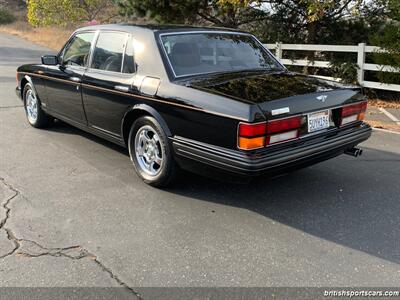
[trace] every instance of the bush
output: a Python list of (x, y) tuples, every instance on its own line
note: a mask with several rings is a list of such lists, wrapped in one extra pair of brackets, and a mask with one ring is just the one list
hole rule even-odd
[(0, 7), (0, 24), (6, 24), (11, 23), (15, 21), (15, 17), (9, 11), (2, 7)]
[(351, 83), (353, 84), (357, 82), (357, 73), (358, 67), (357, 63), (347, 61), (337, 60), (331, 60), (330, 64), (331, 70), (333, 77), (342, 79), (341, 80), (341, 82), (346, 83)]
[(387, 51), (385, 52), (377, 52), (373, 54), (374, 63), (391, 66), (395, 72), (392, 73), (380, 71), (378, 77), (382, 82), (399, 84), (400, 80), (400, 1), (396, 0), (389, 0), (388, 5), (388, 15), (391, 20), (386, 20), (383, 29), (370, 37), (370, 41), (374, 44), (381, 47)]
[(64, 26), (76, 22), (79, 18), (79, 11), (76, 6), (78, 1), (50, 0), (30, 0), (28, 3), (28, 13), (27, 15), (29, 23), (34, 26), (60, 25)]
[(34, 26), (40, 26), (55, 25), (66, 26), (84, 21), (91, 21), (103, 15), (107, 15), (107, 9), (115, 7), (113, 0), (28, 0), (28, 13), (27, 15), (29, 23)]

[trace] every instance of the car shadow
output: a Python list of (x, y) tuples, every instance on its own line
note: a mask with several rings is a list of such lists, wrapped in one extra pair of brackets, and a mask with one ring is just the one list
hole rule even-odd
[(116, 151), (124, 155), (129, 155), (129, 153), (127, 149), (123, 147), (108, 141), (89, 133), (72, 126), (64, 122), (57, 119), (56, 119), (52, 125), (51, 126), (44, 129), (45, 130), (58, 133), (72, 135), (76, 135), (81, 136), (96, 143), (100, 144), (106, 147)]
[(185, 175), (182, 181), (167, 192), (199, 200), (237, 207), (249, 210), (275, 221), (292, 227), (314, 236), (400, 264), (400, 190), (399, 185), (400, 155), (363, 147), (365, 154), (360, 158), (355, 158), (343, 156), (273, 179), (259, 178), (247, 185), (224, 183), (193, 175)]
[[(400, 263), (400, 186), (399, 182), (400, 162), (400, 154), (362, 147), (365, 151), (362, 157), (356, 158), (344, 155), (295, 172), (271, 179), (259, 177), (248, 184), (240, 184), (220, 181), (185, 172), (176, 185), (160, 192), (183, 196), (192, 200), (204, 201), (246, 209), (273, 220), (317, 237), (396, 263)], [(117, 151), (124, 155), (128, 155), (127, 149), (58, 121), (47, 130), (65, 134), (79, 135)]]

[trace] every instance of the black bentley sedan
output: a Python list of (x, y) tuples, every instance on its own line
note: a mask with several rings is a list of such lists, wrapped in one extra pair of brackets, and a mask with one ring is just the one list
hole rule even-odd
[(345, 153), (357, 156), (362, 152), (354, 146), (370, 137), (371, 128), (363, 122), (367, 103), (360, 87), (347, 85), (290, 72), (251, 34), (230, 29), (169, 26), (139, 26), (123, 24), (85, 27), (75, 31), (58, 55), (44, 55), (41, 64), (22, 65), (17, 71), (17, 93), (24, 103), (28, 122), (34, 127), (40, 128), (50, 125), (55, 118), (128, 148), (132, 162), (139, 176), (147, 183), (154, 186), (165, 186), (171, 183), (180, 168), (201, 173), (229, 175), (245, 180), (255, 175), (266, 174), (278, 174), (309, 165)]

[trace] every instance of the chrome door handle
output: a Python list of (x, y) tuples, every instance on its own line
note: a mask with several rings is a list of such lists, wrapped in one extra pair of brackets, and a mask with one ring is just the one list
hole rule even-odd
[(78, 83), (79, 82), (81, 82), (81, 79), (78, 77), (71, 77), (70, 80), (71, 80)]
[(114, 87), (114, 89), (120, 91), (125, 92), (129, 92), (129, 87), (117, 85), (117, 86)]

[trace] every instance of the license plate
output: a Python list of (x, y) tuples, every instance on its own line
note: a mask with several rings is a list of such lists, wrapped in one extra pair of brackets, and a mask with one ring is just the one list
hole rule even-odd
[(327, 111), (324, 111), (308, 114), (308, 131), (309, 133), (329, 128), (330, 125), (329, 110), (325, 110)]

